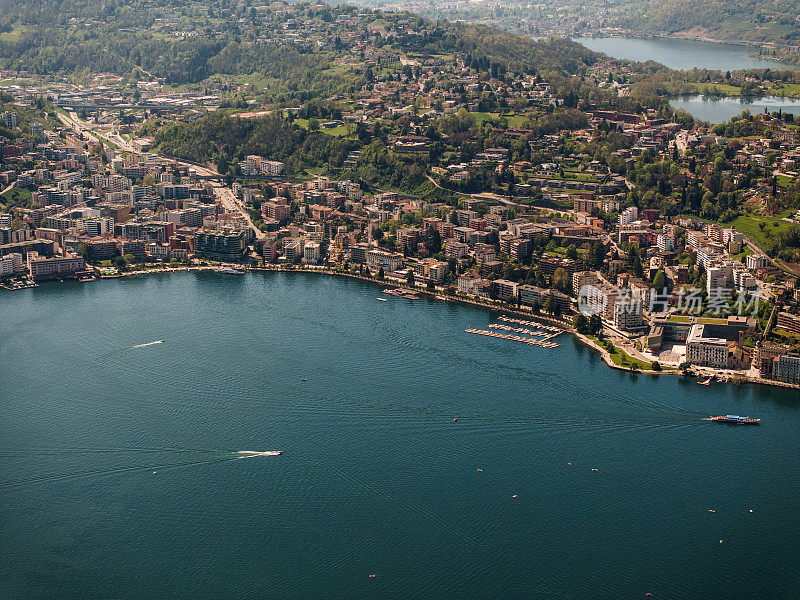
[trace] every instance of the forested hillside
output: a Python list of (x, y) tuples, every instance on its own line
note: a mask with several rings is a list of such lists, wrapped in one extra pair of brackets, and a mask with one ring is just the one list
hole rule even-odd
[[(800, 28), (797, 21), (800, 6), (799, 2), (780, 2), (765, 0), (651, 0), (646, 2), (629, 6), (627, 24), (632, 27), (638, 27), (651, 32), (682, 32), (692, 30), (706, 30), (707, 37), (727, 39), (742, 39), (752, 41), (789, 41), (800, 39)], [(697, 31), (698, 35), (702, 35), (704, 31)]]
[[(106, 72), (134, 78), (146, 75), (159, 78), (172, 85), (195, 84), (215, 74), (249, 76), (255, 74), (269, 83), (275, 96), (300, 98), (347, 92), (362, 74), (338, 68), (364, 49), (348, 39), (367, 30), (375, 31), (374, 44), (387, 56), (411, 52), (434, 55), (463, 54), (469, 62), (498, 74), (512, 69), (524, 72), (551, 71), (567, 74), (583, 72), (599, 55), (569, 41), (538, 42), (485, 27), (459, 23), (430, 22), (406, 13), (387, 13), (349, 7), (331, 9), (320, 5), (298, 5), (301, 15), (265, 5), (258, 9), (223, 0), (208, 3), (191, 0), (136, 0), (129, 2), (74, 0), (47, 2), (40, 0), (1, 0), (0, 5), (0, 67), (48, 76), (81, 77), (91, 73)], [(337, 33), (335, 44), (312, 43), (304, 33), (316, 28)]]

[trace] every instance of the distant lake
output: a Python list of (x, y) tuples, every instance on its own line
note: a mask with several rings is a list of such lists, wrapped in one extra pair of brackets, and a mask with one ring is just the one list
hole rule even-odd
[(647, 39), (637, 38), (587, 38), (573, 40), (592, 50), (605, 53), (614, 58), (641, 61), (654, 60), (670, 68), (685, 70), (700, 68), (727, 70), (762, 68), (778, 69), (783, 68), (797, 68), (794, 65), (773, 60), (755, 58), (748, 55), (755, 48), (730, 44), (721, 44), (691, 40), (652, 38)]
[(766, 107), (770, 113), (780, 110), (800, 116), (800, 100), (794, 100), (785, 98), (768, 96), (757, 99), (743, 99), (736, 97), (721, 98), (698, 95), (691, 95), (673, 99), (669, 102), (675, 109), (682, 108), (696, 118), (714, 123), (727, 122), (731, 117), (740, 115), (742, 111), (748, 110), (752, 113), (763, 113)]

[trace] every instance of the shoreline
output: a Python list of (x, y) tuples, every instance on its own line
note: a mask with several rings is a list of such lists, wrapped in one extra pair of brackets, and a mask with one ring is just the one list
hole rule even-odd
[[(696, 378), (709, 377), (708, 373), (697, 374), (693, 373), (685, 373), (679, 369), (663, 369), (659, 371), (622, 366), (614, 362), (608, 351), (583, 334), (578, 333), (570, 323), (566, 320), (522, 310), (517, 307), (508, 307), (488, 302), (483, 302), (455, 295), (450, 295), (440, 290), (431, 291), (414, 286), (410, 288), (405, 281), (393, 279), (382, 280), (364, 275), (325, 268), (303, 267), (262, 267), (244, 267), (243, 272), (314, 273), (321, 275), (330, 275), (359, 280), (378, 285), (387, 285), (404, 288), (434, 300), (442, 302), (456, 302), (464, 305), (542, 322), (559, 328), (590, 349), (598, 352), (606, 365), (610, 368), (635, 374), (659, 376), (664, 375), (676, 375)], [(121, 279), (146, 275), (212, 271), (216, 272), (225, 267), (210, 265), (197, 265), (171, 268), (146, 269), (121, 273), (117, 276), (104, 278), (100, 277), (87, 283), (108, 279)], [(715, 375), (721, 383), (734, 384), (750, 383), (789, 389), (800, 389), (800, 386), (759, 378), (753, 378), (743, 374), (734, 376), (724, 375)]]

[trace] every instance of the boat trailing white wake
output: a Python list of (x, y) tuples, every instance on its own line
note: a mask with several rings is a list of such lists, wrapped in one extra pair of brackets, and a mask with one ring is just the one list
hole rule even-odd
[(151, 342), (142, 344), (135, 345), (131, 348), (142, 348), (158, 344), (162, 344), (166, 341), (164, 340), (159, 340)]
[(283, 451), (256, 451), (240, 450), (235, 453), (241, 455), (237, 457), (237, 459), (250, 458), (264, 456), (274, 456), (281, 455)]

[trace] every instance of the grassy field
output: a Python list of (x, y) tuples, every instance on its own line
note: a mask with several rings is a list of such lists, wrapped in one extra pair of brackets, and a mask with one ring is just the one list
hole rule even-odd
[[(348, 130), (346, 126), (341, 126), (333, 128), (327, 129), (322, 127), (320, 121), (320, 127), (319, 131), (326, 134), (336, 137), (345, 137), (349, 134)], [(308, 129), (309, 120), (302, 118), (298, 118), (293, 121), (302, 128)]]
[(747, 246), (745, 246), (742, 252), (731, 256), (734, 259), (744, 263), (747, 256), (754, 254), (751, 248)]
[(12, 31), (4, 32), (0, 33), (0, 41), (7, 42), (15, 42), (19, 41), (23, 34), (30, 30), (27, 26), (15, 24), (12, 29)]
[[(612, 344), (612, 348), (609, 352), (612, 360), (616, 365), (626, 367), (633, 367), (640, 370), (650, 370), (652, 366), (650, 362), (645, 362), (630, 356), (621, 349)], [(605, 347), (605, 341), (601, 341), (595, 336), (591, 335), (587, 335), (587, 337), (599, 345)]]
[(32, 192), (27, 189), (14, 187), (1, 196), (0, 194), (0, 210), (5, 211), (10, 207), (19, 206), (25, 206), (30, 200)]
[(716, 93), (732, 96), (737, 96), (741, 94), (741, 87), (724, 84), (708, 83), (698, 83), (694, 85), (696, 93), (703, 94), (706, 89), (715, 91)]
[[(745, 215), (737, 218), (730, 224), (753, 242), (760, 247), (767, 244), (775, 235), (789, 229), (794, 224), (775, 218), (766, 218), (753, 215)], [(764, 223), (763, 229), (760, 225)]]
[(795, 180), (791, 177), (783, 175), (778, 175), (776, 176), (778, 187), (787, 187), (792, 184)]

